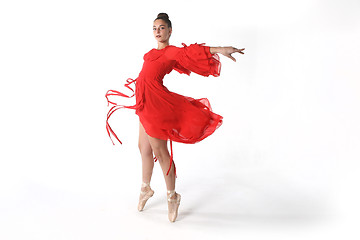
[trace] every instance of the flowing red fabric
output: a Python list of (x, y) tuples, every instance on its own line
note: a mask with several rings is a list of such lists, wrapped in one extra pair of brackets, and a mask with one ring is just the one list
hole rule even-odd
[[(178, 47), (171, 45), (159, 50), (153, 49), (144, 55), (144, 61), (142, 69), (138, 77), (134, 80), (129, 78), (124, 86), (134, 93), (130, 96), (114, 90), (109, 90), (105, 95), (109, 104), (115, 105), (107, 113), (106, 127), (110, 140), (112, 135), (121, 143), (118, 137), (108, 123), (110, 116), (116, 111), (123, 108), (134, 109), (147, 134), (152, 137), (170, 141), (171, 156), (169, 169), (167, 175), (169, 174), (172, 165), (174, 162), (174, 171), (176, 176), (176, 169), (173, 157), (172, 141), (192, 144), (201, 141), (213, 133), (217, 128), (221, 126), (223, 117), (213, 112), (209, 100), (206, 98), (196, 99), (169, 91), (163, 84), (163, 79), (165, 75), (170, 73), (173, 69), (181, 73), (189, 75), (192, 72), (207, 77), (211, 75), (215, 77), (220, 76), (221, 64), (218, 55), (210, 53), (210, 47), (200, 44), (195, 43), (188, 46), (183, 43), (183, 47)], [(136, 104), (132, 106), (119, 105), (114, 102), (109, 100), (109, 96), (119, 96), (127, 98), (136, 97)], [(130, 85), (135, 83), (135, 91)]]

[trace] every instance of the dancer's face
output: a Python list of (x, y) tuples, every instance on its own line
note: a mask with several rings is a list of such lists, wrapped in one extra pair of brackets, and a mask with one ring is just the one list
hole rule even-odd
[(159, 20), (155, 20), (153, 24), (153, 32), (155, 39), (159, 42), (167, 42), (171, 36), (172, 30), (173, 29), (169, 28), (165, 21), (161, 19), (157, 19)]

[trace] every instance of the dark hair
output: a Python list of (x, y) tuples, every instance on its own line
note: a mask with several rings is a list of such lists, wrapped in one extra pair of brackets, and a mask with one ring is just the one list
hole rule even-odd
[(172, 29), (172, 25), (170, 19), (169, 21), (169, 17), (168, 14), (164, 13), (160, 13), (156, 16), (158, 17), (153, 21), (155, 21), (159, 19), (164, 20), (170, 29), (171, 27)]

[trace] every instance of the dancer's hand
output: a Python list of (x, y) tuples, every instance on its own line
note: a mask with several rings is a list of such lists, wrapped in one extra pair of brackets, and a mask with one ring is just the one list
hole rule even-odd
[(220, 53), (225, 56), (231, 59), (235, 62), (236, 62), (236, 59), (232, 56), (230, 55), (237, 52), (243, 54), (245, 53), (241, 52), (245, 50), (245, 48), (239, 49), (238, 49), (234, 47), (228, 46), (230, 47), (220, 47), (219, 52)]

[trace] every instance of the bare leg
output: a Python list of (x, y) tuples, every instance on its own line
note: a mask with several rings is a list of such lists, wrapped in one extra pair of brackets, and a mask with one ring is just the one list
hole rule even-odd
[(153, 152), (148, 139), (148, 136), (145, 131), (141, 123), (139, 123), (139, 142), (138, 144), (142, 160), (142, 182), (140, 194), (139, 199), (138, 210), (141, 211), (143, 210), (146, 203), (149, 198), (153, 196), (154, 192), (150, 187), (150, 183), (153, 171), (154, 162), (153, 157)]
[(142, 156), (143, 166), (143, 182), (140, 196), (139, 201), (138, 210), (142, 211), (148, 198), (152, 196), (154, 192), (147, 183), (150, 183), (153, 168), (154, 164), (153, 157), (153, 152), (158, 160), (162, 169), (166, 184), (167, 189), (168, 211), (168, 217), (171, 222), (173, 222), (176, 220), (178, 213), (178, 209), (181, 199), (181, 195), (175, 192), (175, 173), (174, 171), (175, 167), (173, 162), (168, 175), (167, 174), (170, 162), (170, 156), (169, 152), (167, 148), (167, 141), (151, 137), (147, 135), (143, 127), (140, 122), (139, 147)]
[(152, 148), (161, 166), (165, 180), (167, 188), (168, 211), (168, 217), (171, 222), (173, 222), (177, 219), (179, 204), (180, 206), (181, 195), (175, 192), (175, 170), (174, 164), (173, 162), (168, 175), (167, 174), (170, 162), (170, 157), (169, 152), (167, 148), (167, 141), (155, 138), (149, 136), (149, 141)]
[(138, 145), (140, 152), (142, 160), (142, 181), (145, 183), (150, 183), (153, 171), (154, 164), (153, 155), (153, 151), (150, 144), (147, 133), (145, 131), (141, 123), (139, 123), (139, 141)]
[(152, 149), (153, 149), (155, 155), (159, 162), (162, 169), (166, 184), (167, 190), (174, 190), (175, 188), (175, 180), (174, 165), (172, 162), (172, 166), (170, 171), (168, 175), (166, 175), (169, 168), (170, 162), (170, 155), (167, 146), (167, 141), (165, 140), (155, 138), (148, 136), (149, 141)]

